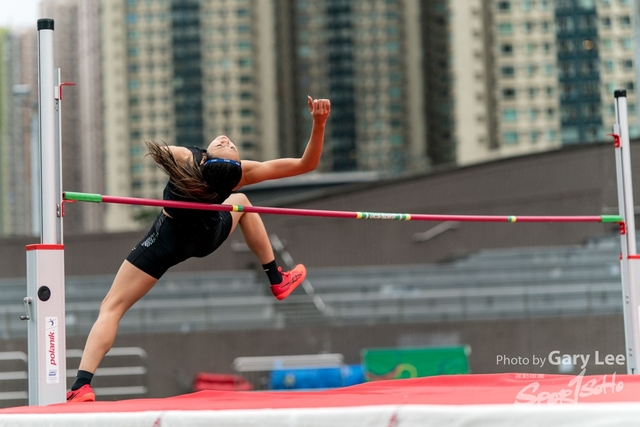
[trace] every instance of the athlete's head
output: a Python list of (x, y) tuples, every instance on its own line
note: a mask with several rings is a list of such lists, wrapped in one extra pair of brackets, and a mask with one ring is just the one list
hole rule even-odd
[(210, 190), (216, 193), (230, 193), (238, 184), (242, 176), (242, 170), (241, 163), (235, 160), (221, 157), (211, 157), (207, 152), (207, 157), (202, 159), (201, 172), (203, 181), (207, 184)]
[(240, 162), (239, 154), (236, 146), (228, 137), (224, 135), (220, 135), (210, 142), (209, 146), (207, 148), (207, 154), (209, 158), (221, 158), (233, 160)]

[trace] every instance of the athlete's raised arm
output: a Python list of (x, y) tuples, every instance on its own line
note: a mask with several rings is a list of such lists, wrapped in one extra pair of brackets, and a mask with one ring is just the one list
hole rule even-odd
[(243, 176), (236, 189), (248, 185), (264, 181), (288, 177), (303, 174), (312, 171), (318, 166), (323, 149), (325, 125), (330, 113), (331, 107), (329, 99), (312, 99), (309, 95), (308, 100), (308, 107), (313, 119), (313, 123), (310, 138), (302, 157), (298, 158), (286, 158), (271, 160), (263, 162), (251, 161), (242, 161)]

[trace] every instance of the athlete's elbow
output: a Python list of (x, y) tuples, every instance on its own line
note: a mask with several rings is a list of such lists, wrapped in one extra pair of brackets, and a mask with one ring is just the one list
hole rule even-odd
[(317, 167), (319, 163), (318, 161), (301, 161), (299, 166), (300, 172), (301, 174), (310, 172), (314, 171)]

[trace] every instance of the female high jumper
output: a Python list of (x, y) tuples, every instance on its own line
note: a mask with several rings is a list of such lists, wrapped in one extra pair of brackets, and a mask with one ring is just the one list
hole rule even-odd
[[(169, 268), (191, 257), (203, 257), (209, 255), (221, 245), (239, 224), (246, 243), (262, 264), (271, 284), (271, 291), (279, 301), (285, 298), (306, 278), (306, 268), (299, 264), (291, 271), (284, 272), (277, 264), (265, 227), (259, 215), (255, 213), (195, 210), (164, 208), (157, 217), (147, 235), (134, 247), (121, 266), (100, 308), (99, 315), (88, 336), (76, 379), (67, 395), (67, 402), (95, 401), (95, 394), (90, 384), (94, 374), (104, 356), (113, 345), (120, 320), (126, 311), (149, 291)], [(218, 136), (204, 149), (189, 147), (159, 145), (153, 142), (147, 142), (150, 155), (170, 177), (162, 195), (165, 200), (195, 201), (216, 204), (251, 205), (246, 195), (233, 192), (249, 184), (303, 174), (314, 170), (318, 164), (323, 150), (325, 125), (330, 113), (330, 100), (308, 98), (308, 107), (314, 121), (308, 144), (301, 158), (284, 158), (262, 162), (241, 160), (237, 148), (226, 135)]]

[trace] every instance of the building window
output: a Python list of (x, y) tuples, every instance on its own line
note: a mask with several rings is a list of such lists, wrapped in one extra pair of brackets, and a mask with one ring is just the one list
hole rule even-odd
[(571, 77), (575, 76), (576, 72), (575, 71), (575, 64), (569, 61), (565, 61), (560, 64), (560, 73), (561, 77)]
[(562, 130), (562, 139), (563, 143), (575, 143), (579, 142), (579, 129), (576, 127), (571, 126), (573, 127), (564, 127)]
[(563, 98), (568, 99), (573, 98), (576, 94), (575, 88), (574, 84), (570, 83), (562, 83), (560, 86), (561, 93)]
[(513, 30), (512, 24), (509, 22), (504, 22), (499, 24), (498, 29), (499, 33), (502, 35), (508, 35), (512, 34)]
[(510, 1), (500, 1), (497, 6), (499, 11), (503, 12), (507, 12), (511, 10), (511, 5)]
[(570, 40), (561, 40), (558, 44), (558, 52), (562, 54), (567, 54), (573, 52), (574, 48), (574, 43)]
[(501, 47), (501, 53), (504, 55), (512, 55), (513, 53), (513, 45), (510, 43), (506, 43), (508, 44), (502, 44)]
[(595, 0), (578, 0), (578, 4), (580, 8), (587, 10), (592, 10), (596, 8)]
[(526, 54), (530, 55), (534, 54), (537, 48), (537, 45), (533, 43), (527, 43), (525, 46), (525, 50)]
[(252, 66), (252, 62), (251, 58), (242, 58), (238, 59), (238, 66), (242, 68), (249, 68)]
[(510, 132), (505, 132), (503, 135), (503, 140), (505, 144), (509, 145), (513, 145), (518, 143), (518, 133), (514, 131), (508, 131)]
[(404, 141), (402, 135), (396, 134), (392, 134), (390, 137), (390, 141), (392, 145), (402, 145)]
[(599, 104), (591, 103), (584, 106), (583, 116), (591, 118), (596, 118), (599, 116), (600, 112)]
[(570, 121), (577, 119), (578, 115), (578, 113), (577, 108), (573, 105), (566, 105), (568, 106), (563, 106), (561, 109), (561, 119), (564, 121)]
[(615, 62), (612, 60), (605, 60), (604, 63), (604, 68), (606, 72), (613, 72), (615, 67)]
[(309, 46), (305, 45), (300, 45), (298, 48), (298, 55), (301, 57), (309, 57), (311, 53), (311, 49)]
[(387, 43), (387, 51), (393, 53), (398, 52), (399, 50), (399, 44), (395, 42), (391, 42)]
[(515, 75), (515, 68), (512, 66), (504, 66), (503, 68), (502, 66), (501, 72), (503, 77), (514, 77)]
[(513, 109), (505, 109), (502, 114), (502, 118), (504, 122), (510, 122), (508, 123), (516, 122), (517, 120), (517, 110)]
[(630, 28), (631, 26), (631, 21), (630, 16), (626, 15), (624, 16), (622, 16), (618, 19), (620, 19), (620, 23), (623, 28)]
[(557, 20), (557, 23), (559, 32), (570, 32), (574, 30), (574, 21), (572, 18), (568, 17), (562, 17)]
[(583, 84), (583, 94), (589, 96), (589, 95), (593, 96), (598, 95), (600, 91), (599, 82), (597, 81), (588, 81)]
[(388, 91), (388, 96), (392, 99), (397, 99), (401, 97), (402, 93), (401, 89), (396, 87), (394, 88), (390, 88)]
[(540, 135), (540, 131), (535, 130), (530, 132), (530, 142), (535, 144), (536, 143), (538, 142)]
[(515, 89), (511, 88), (506, 88), (504, 89), (503, 90), (503, 98), (506, 100), (514, 100), (516, 96), (516, 92)]

